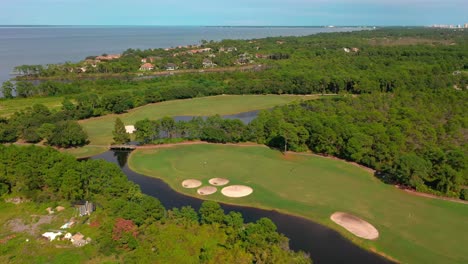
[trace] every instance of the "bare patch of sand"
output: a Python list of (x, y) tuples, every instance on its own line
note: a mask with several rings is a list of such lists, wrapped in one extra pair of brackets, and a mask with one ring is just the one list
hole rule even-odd
[(242, 185), (234, 185), (223, 188), (222, 191), (221, 189), (222, 194), (228, 197), (238, 198), (240, 197), (244, 197), (250, 195), (253, 191), (253, 189), (251, 187)]
[(379, 232), (374, 226), (367, 222), (353, 215), (341, 212), (336, 212), (331, 215), (330, 219), (337, 224), (341, 226), (350, 232), (357, 236), (365, 239), (374, 240), (379, 237)]
[(216, 192), (217, 190), (217, 188), (212, 186), (204, 186), (206, 187), (202, 187), (197, 190), (197, 193), (200, 195), (210, 195)]
[(187, 179), (182, 182), (182, 186), (185, 188), (196, 188), (201, 186), (202, 184), (202, 182), (198, 180), (194, 179)]
[(225, 185), (229, 183), (229, 180), (224, 178), (213, 178), (209, 180), (209, 183), (212, 185), (217, 186), (221, 186)]

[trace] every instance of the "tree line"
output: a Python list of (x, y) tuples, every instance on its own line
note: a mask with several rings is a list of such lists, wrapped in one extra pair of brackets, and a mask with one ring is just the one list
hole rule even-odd
[[(92, 246), (98, 249), (82, 251), (89, 260), (111, 255), (125, 263), (176, 263), (181, 261), (199, 263), (311, 263), (310, 257), (303, 253), (290, 251), (287, 238), (277, 232), (277, 228), (271, 220), (264, 218), (252, 223), (245, 223), (241, 213), (233, 212), (225, 213), (218, 203), (212, 202), (204, 202), (198, 211), (188, 206), (166, 210), (158, 199), (142, 194), (138, 185), (131, 183), (117, 166), (102, 160), (92, 160), (78, 161), (72, 157), (52, 149), (32, 146), (22, 147), (0, 145), (0, 197), (21, 197), (39, 205), (44, 203), (65, 202), (73, 203), (82, 200), (89, 200), (98, 205), (96, 212), (88, 218), (97, 228)], [(28, 244), (20, 243), (16, 247), (24, 247)], [(8, 250), (2, 252), (8, 254)]]

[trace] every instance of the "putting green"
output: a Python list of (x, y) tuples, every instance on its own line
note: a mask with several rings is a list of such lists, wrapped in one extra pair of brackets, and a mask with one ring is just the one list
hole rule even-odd
[[(197, 197), (196, 190), (185, 189), (179, 184), (182, 180), (190, 178), (201, 180), (206, 186), (210, 178), (221, 177), (231, 180), (229, 184), (250, 186), (254, 190), (251, 195), (241, 198), (228, 198), (217, 192), (205, 198), (217, 201), (277, 210), (303, 216), (331, 227), (363, 247), (382, 253), (404, 263), (468, 263), (466, 248), (468, 242), (468, 205), (410, 195), (389, 185), (383, 184), (366, 170), (342, 161), (320, 157), (295, 154), (284, 155), (268, 148), (259, 146), (247, 147), (205, 144), (180, 146), (157, 149), (140, 149), (132, 153), (129, 162), (130, 167), (137, 172), (150, 176), (161, 178), (170, 184), (172, 188), (180, 192)], [(347, 212), (373, 224), (379, 230), (380, 236), (376, 241), (365, 240), (356, 237), (330, 220), (330, 215), (337, 211)]]
[(309, 100), (319, 98), (319, 96), (275, 95), (223, 95), (197, 98), (182, 100), (177, 100), (147, 105), (131, 110), (127, 113), (118, 115), (113, 114), (79, 121), (88, 134), (91, 146), (84, 146), (82, 150), (72, 150), (68, 153), (79, 157), (96, 155), (105, 151), (112, 141), (112, 132), (114, 128), (114, 122), (117, 117), (121, 118), (125, 125), (134, 125), (136, 121), (145, 119), (146, 118), (154, 120), (167, 116), (196, 115), (202, 116), (219, 114), (224, 115), (271, 108), (275, 106), (282, 105), (299, 100)]

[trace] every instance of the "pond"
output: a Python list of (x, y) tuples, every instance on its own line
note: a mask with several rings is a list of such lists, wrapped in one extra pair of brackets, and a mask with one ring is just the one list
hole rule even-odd
[[(224, 119), (237, 119), (241, 120), (244, 124), (247, 124), (257, 117), (260, 110), (256, 110), (254, 111), (244, 112), (235, 114), (227, 115), (220, 116)], [(173, 117), (176, 122), (179, 121), (189, 121), (198, 116), (175, 116)], [(200, 116), (201, 118), (205, 119), (208, 117), (206, 116)]]
[[(228, 211), (237, 211), (242, 213), (246, 222), (252, 222), (264, 217), (270, 218), (278, 227), (278, 231), (287, 236), (290, 240), (290, 248), (294, 250), (301, 250), (310, 254), (315, 263), (360, 263), (364, 264), (379, 263), (392, 263), (392, 262), (380, 256), (365, 250), (355, 245), (343, 237), (337, 232), (329, 228), (306, 219), (277, 212), (273, 210), (266, 210), (239, 206), (220, 204), (227, 214)], [(102, 159), (117, 164), (127, 176), (129, 180), (139, 185), (143, 193), (158, 198), (168, 210), (175, 207), (190, 206), (198, 210), (203, 200), (184, 195), (175, 191), (167, 184), (159, 179), (148, 177), (137, 173), (128, 168), (127, 161), (129, 152), (123, 151), (109, 151), (102, 154), (92, 157), (92, 159)]]

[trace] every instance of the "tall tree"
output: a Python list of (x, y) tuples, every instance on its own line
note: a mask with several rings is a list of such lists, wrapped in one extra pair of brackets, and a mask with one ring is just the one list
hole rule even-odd
[(125, 127), (121, 119), (119, 118), (117, 118), (115, 122), (115, 126), (114, 128), (113, 135), (114, 143), (119, 144), (124, 144), (129, 142), (130, 140), (130, 136), (126, 131)]
[(14, 86), (10, 81), (7, 81), (2, 84), (2, 92), (5, 98), (9, 99), (13, 98), (13, 94)]

